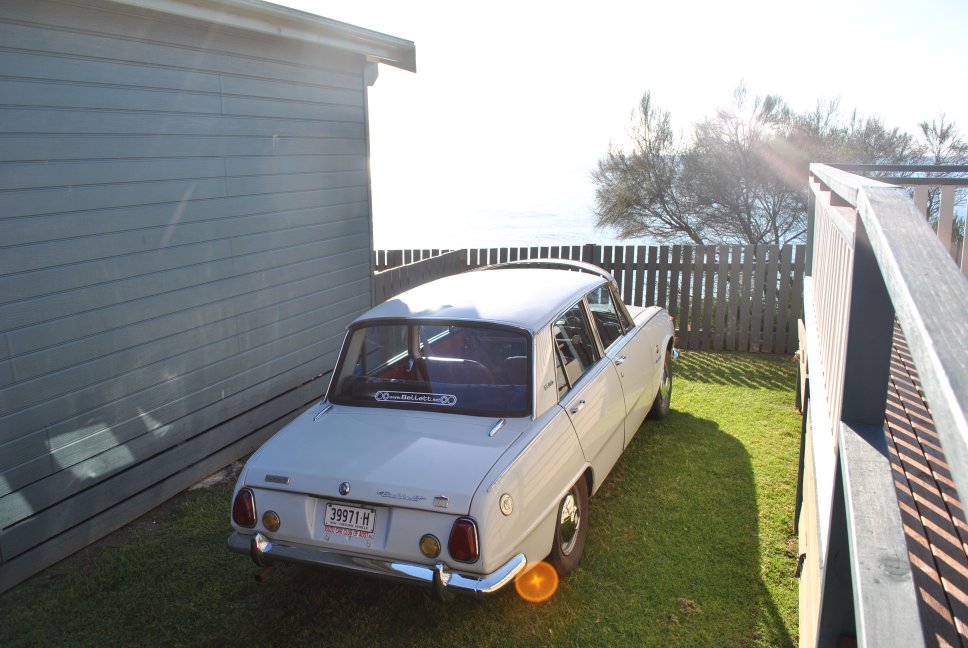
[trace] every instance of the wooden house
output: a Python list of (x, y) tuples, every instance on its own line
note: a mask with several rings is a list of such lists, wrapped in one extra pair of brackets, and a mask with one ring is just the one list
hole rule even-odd
[(256, 0), (88, 0), (10, 0), (0, 10), (0, 592), (142, 514), (189, 485), (252, 450), (305, 405), (320, 396), (347, 323), (371, 305), (372, 272), (367, 95), (379, 62), (415, 72), (415, 48), (408, 41)]

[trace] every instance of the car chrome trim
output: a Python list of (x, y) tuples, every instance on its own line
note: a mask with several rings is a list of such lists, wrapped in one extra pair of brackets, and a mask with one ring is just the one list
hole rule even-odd
[(533, 268), (578, 271), (598, 276), (618, 288), (617, 282), (613, 275), (599, 266), (586, 262), (568, 259), (546, 258), (528, 259), (494, 264), (475, 269), (479, 271), (512, 268)]
[(313, 420), (314, 422), (320, 420), (318, 419), (334, 408), (332, 404), (327, 404), (316, 414)]
[(497, 422), (494, 426), (489, 433), (489, 437), (494, 437), (507, 423), (506, 419), (502, 418), (497, 421)]
[(462, 574), (449, 569), (441, 561), (432, 566), (349, 555), (322, 548), (271, 541), (261, 533), (251, 535), (235, 532), (228, 537), (228, 546), (232, 551), (250, 555), (257, 565), (265, 567), (275, 560), (341, 569), (431, 587), (440, 595), (450, 592), (461, 592), (479, 595), (486, 595), (494, 593), (512, 581), (527, 565), (527, 557), (522, 553), (517, 554), (492, 573), (484, 575)]

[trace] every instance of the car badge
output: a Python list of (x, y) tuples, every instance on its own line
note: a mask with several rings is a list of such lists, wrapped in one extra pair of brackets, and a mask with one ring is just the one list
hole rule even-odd
[(351, 490), (351, 486), (349, 482), (342, 482), (339, 486), (339, 493), (344, 496), (349, 494)]
[(435, 496), (433, 503), (434, 507), (443, 508), (448, 508), (449, 504), (449, 498), (446, 496)]
[(266, 474), (265, 478), (265, 482), (285, 485), (289, 485), (291, 481), (291, 477), (284, 475)]
[(403, 493), (397, 493), (390, 491), (378, 491), (376, 495), (386, 498), (397, 499), (414, 502), (418, 502), (427, 498), (420, 495), (410, 495)]

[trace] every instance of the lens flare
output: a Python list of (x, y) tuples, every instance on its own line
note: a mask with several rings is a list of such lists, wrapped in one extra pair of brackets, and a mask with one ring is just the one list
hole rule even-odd
[(558, 587), (559, 579), (557, 572), (551, 565), (545, 562), (539, 562), (518, 577), (515, 582), (515, 589), (522, 598), (528, 602), (537, 603), (549, 600), (555, 593)]

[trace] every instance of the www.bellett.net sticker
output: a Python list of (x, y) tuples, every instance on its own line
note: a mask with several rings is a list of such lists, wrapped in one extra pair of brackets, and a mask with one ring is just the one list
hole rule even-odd
[(441, 394), (423, 393), (391, 391), (381, 390), (376, 393), (374, 397), (376, 401), (383, 402), (392, 402), (422, 404), (431, 404), (445, 406), (454, 406), (457, 402), (457, 397), (450, 394)]

